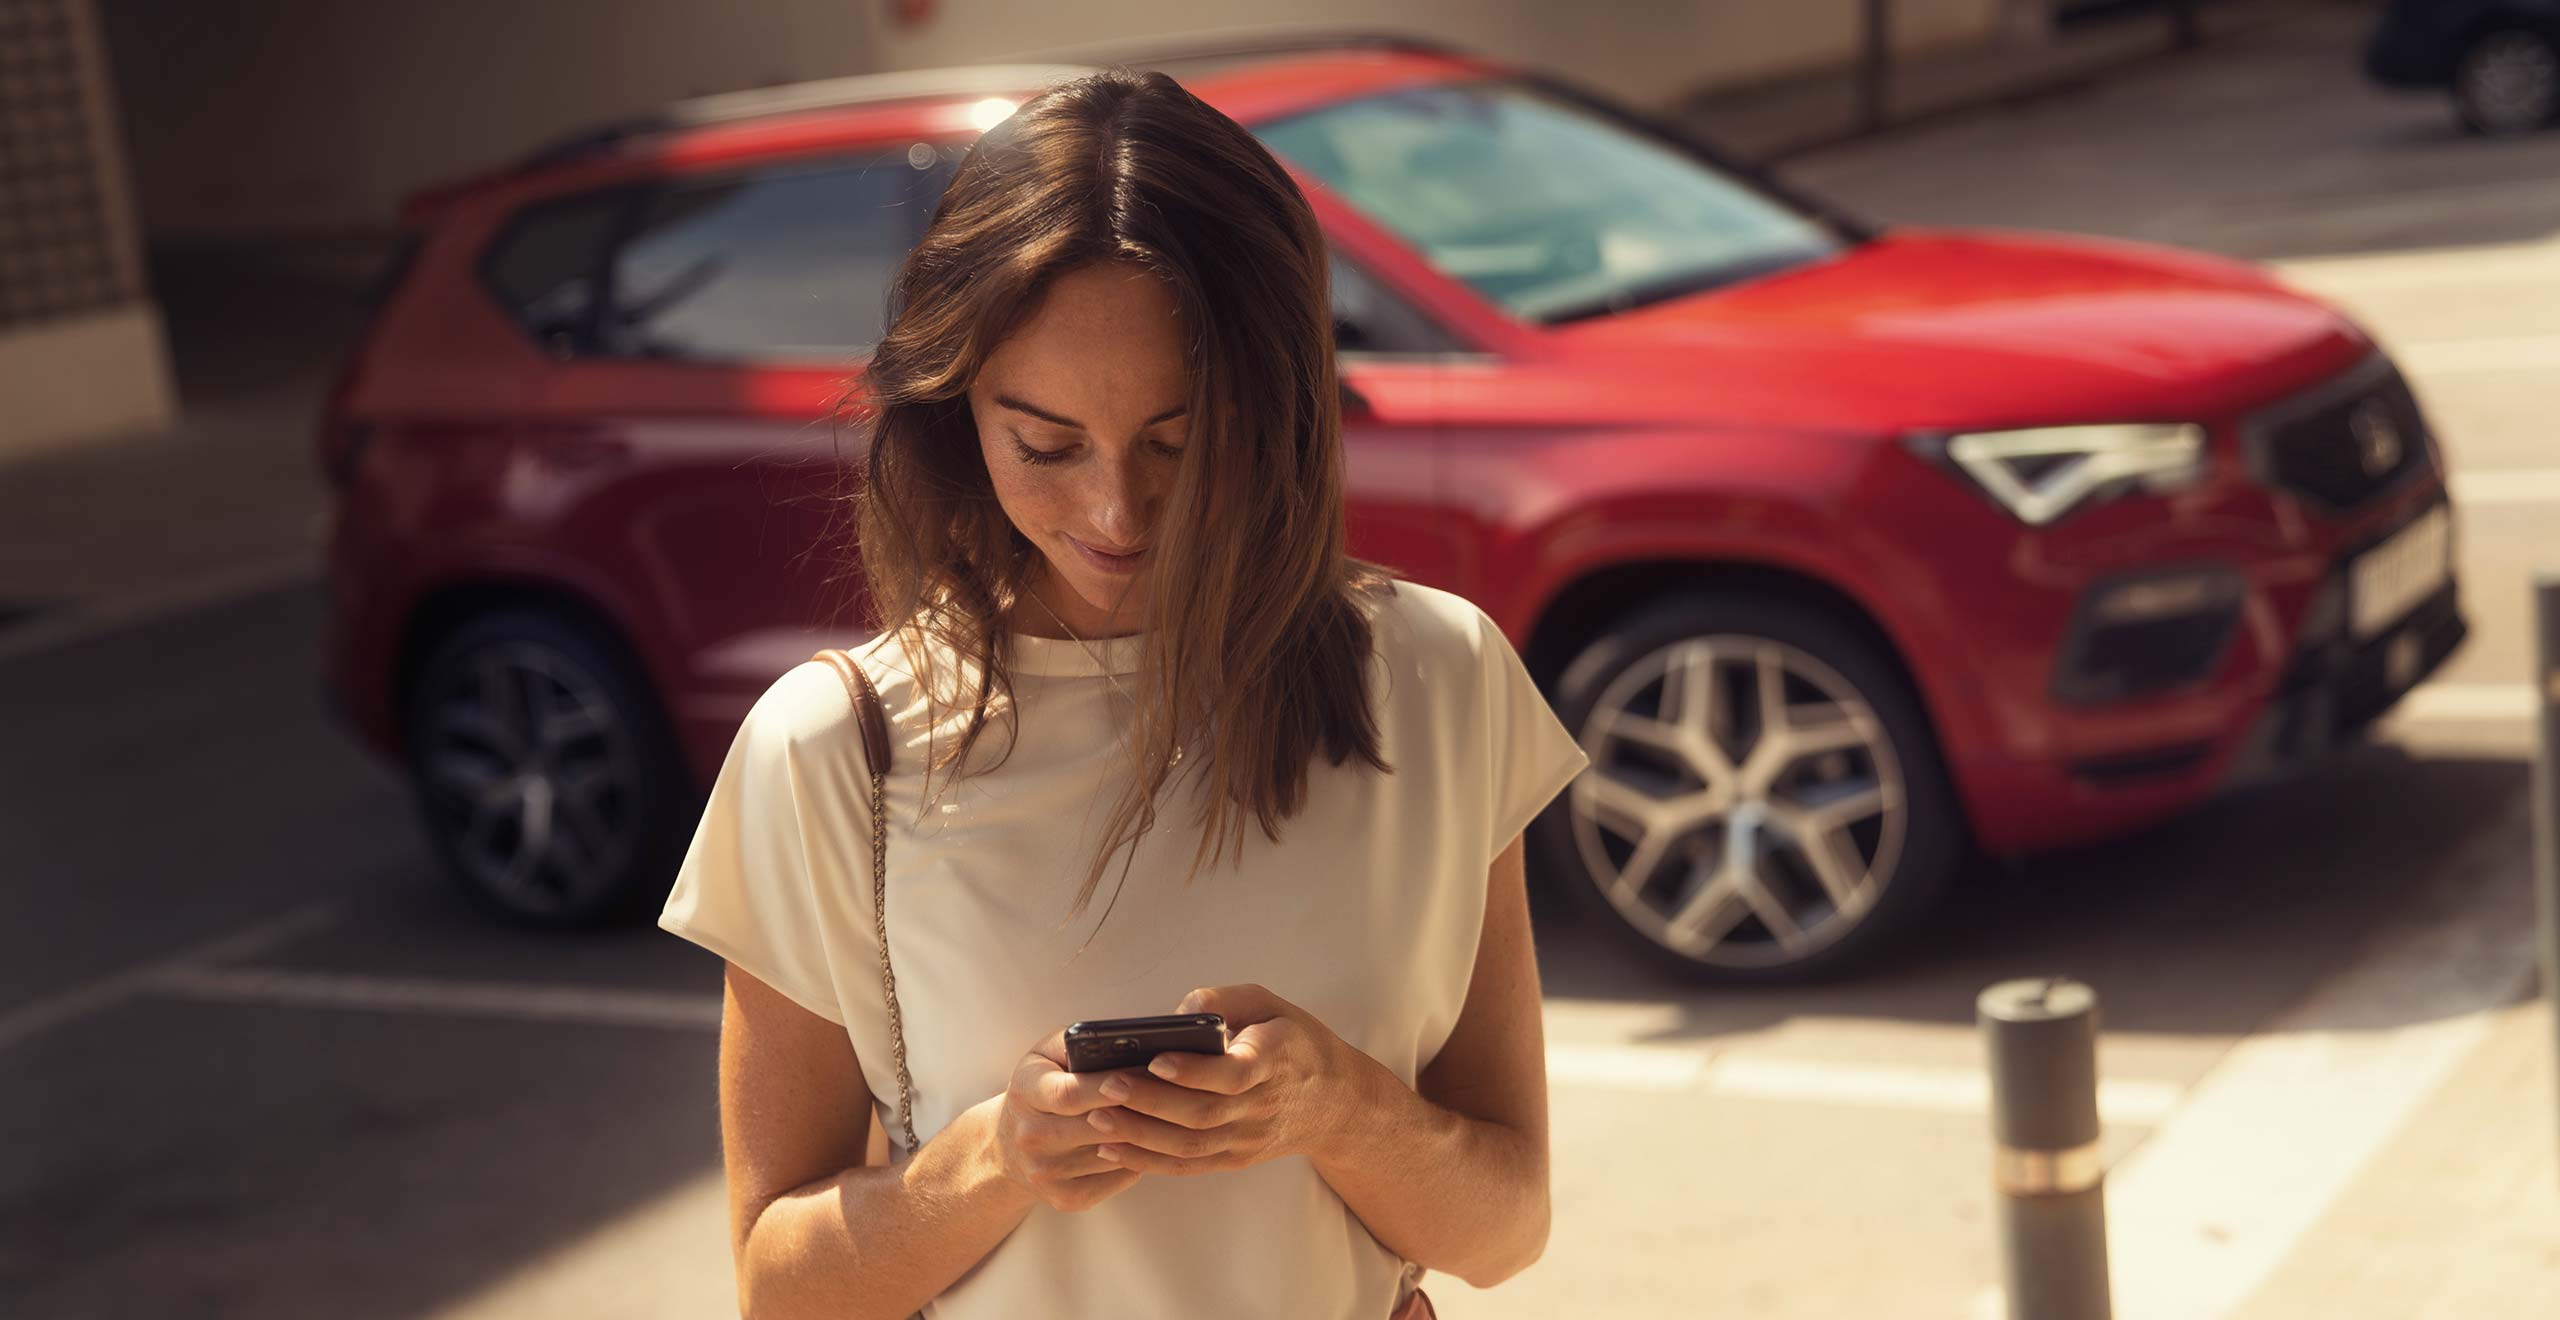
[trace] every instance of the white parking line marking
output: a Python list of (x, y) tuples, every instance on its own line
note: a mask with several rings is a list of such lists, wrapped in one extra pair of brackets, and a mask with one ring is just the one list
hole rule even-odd
[(1709, 1056), (1697, 1050), (1670, 1047), (1549, 1042), (1545, 1050), (1550, 1081), (1613, 1090), (1683, 1092), (1696, 1089), (1708, 1068)]
[(2444, 341), (2404, 345), (2394, 350), (2394, 357), (2404, 368), (2422, 375), (2437, 375), (2560, 368), (2560, 335), (2535, 335)]
[[(1712, 1062), (1706, 1081), (1708, 1091), (1719, 1096), (1987, 1115), (1991, 1104), (1988, 1074), (1971, 1069), (1900, 1066), (1776, 1058), (1721, 1057)], [(2101, 1079), (2098, 1099), (2103, 1122), (2144, 1127), (2159, 1124), (2181, 1101), (2184, 1089), (2172, 1083), (2133, 1079)]]
[(0, 636), (0, 662), (145, 624), (164, 616), (211, 606), (319, 577), (315, 552), (299, 552), (212, 571), (149, 590), (78, 604), (13, 627)]
[(2509, 684), (2424, 684), (2410, 690), (2392, 712), (2395, 718), (2416, 721), (2469, 722), (2516, 722), (2532, 720), (2539, 714), (2531, 685), (2522, 682)]
[(338, 914), (333, 904), (310, 905), (204, 943), (172, 957), (154, 961), (21, 1006), (0, 1017), (0, 1051), (60, 1024), (103, 1010), (148, 989), (161, 978), (181, 970), (218, 962), (255, 956), (331, 923)]
[[(147, 987), (158, 994), (218, 1001), (619, 1025), (717, 1030), (721, 999), (696, 993), (578, 987), (526, 982), (457, 981), (312, 971), (187, 966), (164, 969), (150, 976)], [(1547, 1047), (1549, 1078), (1559, 1085), (1663, 1093), (1686, 1092), (1765, 1101), (1835, 1104), (1979, 1114), (1989, 1109), (1988, 1082), (1981, 1073), (1964, 1069), (1864, 1064), (1837, 1061), (1720, 1056), (1691, 1048), (1558, 1042)], [(2155, 1125), (2180, 1102), (2179, 1087), (2152, 1081), (2108, 1080), (2101, 1085), (2100, 1108), (2110, 1124)]]
[(2457, 505), (2487, 505), (2560, 502), (2560, 469), (2459, 470), (2450, 475), (2448, 483)]
[[(2523, 995), (2537, 971), (2532, 887), (2525, 879), (2528, 804), (2521, 801), (2440, 871), (2423, 907), (2299, 1003), (2232, 1048), (2171, 1116), (2109, 1175), (2106, 1208), (2116, 1315), (2121, 1320), (2216, 1320), (2248, 1302), (2295, 1245), (2486, 1033), (2489, 1012)], [(1973, 1317), (1999, 1314), (1997, 1288), (1977, 1297)]]
[(697, 993), (593, 988), (524, 982), (458, 981), (290, 970), (188, 967), (169, 969), (152, 978), (152, 990), (189, 998), (298, 1006), (493, 1017), (529, 1021), (569, 1021), (594, 1024), (717, 1030), (721, 1013), (721, 998)]

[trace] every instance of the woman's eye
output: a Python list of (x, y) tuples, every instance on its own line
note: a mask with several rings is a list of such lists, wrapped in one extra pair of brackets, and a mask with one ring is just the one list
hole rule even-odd
[(1063, 462), (1068, 456), (1065, 451), (1046, 451), (1033, 447), (1016, 436), (1015, 441), (1019, 455), (1024, 462), (1036, 465), (1045, 465)]
[(1170, 444), (1157, 442), (1154, 446), (1157, 451), (1168, 457), (1179, 458), (1183, 453), (1186, 446), (1181, 444)]

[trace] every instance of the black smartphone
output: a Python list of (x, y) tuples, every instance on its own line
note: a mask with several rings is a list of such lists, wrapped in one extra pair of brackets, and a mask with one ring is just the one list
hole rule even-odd
[(1082, 1073), (1143, 1066), (1161, 1052), (1225, 1053), (1226, 1027), (1222, 1015), (1202, 1013), (1087, 1020), (1069, 1024), (1063, 1035), (1068, 1071)]

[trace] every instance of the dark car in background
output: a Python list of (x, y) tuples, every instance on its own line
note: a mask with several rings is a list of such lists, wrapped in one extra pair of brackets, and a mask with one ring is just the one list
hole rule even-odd
[[(1299, 177), (1331, 245), (1354, 551), (1477, 601), (1507, 630), (1593, 763), (1532, 829), (1539, 873), (1668, 970), (1708, 979), (1783, 979), (1856, 964), (1917, 915), (1970, 849), (2013, 854), (2113, 836), (2316, 756), (2378, 716), (2462, 641), (2442, 457), (2416, 397), (2386, 355), (2344, 315), (2244, 263), (2162, 247), (2051, 234), (1875, 227), (1800, 196), (1705, 146), (1557, 80), (1412, 41), (1339, 39), (1149, 57), (1265, 140)], [(414, 199), (412, 251), (337, 389), (318, 447), (337, 494), (329, 551), (327, 687), (348, 728), (407, 769), (437, 855), (468, 891), (529, 922), (609, 921), (657, 903), (739, 719), (773, 678), (831, 641), (826, 494), (853, 456), (825, 418), (881, 327), (885, 285), (977, 132), (1074, 65), (889, 74), (691, 102)]]
[(2485, 135), (2507, 135), (2560, 125), (2560, 0), (2390, 0), (2367, 43), (2363, 65), (2368, 76), (2382, 86), (2450, 92), (2459, 122), (2467, 131)]

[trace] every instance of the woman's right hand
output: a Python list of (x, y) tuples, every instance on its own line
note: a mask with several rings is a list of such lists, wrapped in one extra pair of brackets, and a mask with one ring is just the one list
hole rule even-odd
[(1089, 1209), (1125, 1189), (1143, 1175), (1099, 1157), (1095, 1150), (1113, 1138), (1095, 1129), (1085, 1115), (1116, 1103), (1100, 1094), (1098, 1087), (1111, 1073), (1077, 1074), (1066, 1070), (1062, 1028), (1024, 1055), (1013, 1072), (997, 1116), (995, 1138), (998, 1160), (1004, 1175), (1053, 1208), (1069, 1212)]

